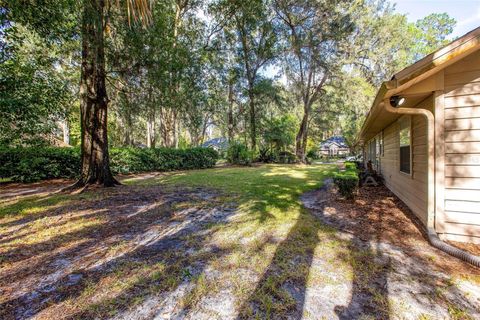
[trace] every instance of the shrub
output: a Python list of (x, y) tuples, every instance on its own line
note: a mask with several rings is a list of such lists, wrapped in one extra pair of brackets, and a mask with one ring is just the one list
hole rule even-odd
[(283, 151), (279, 153), (278, 157), (278, 161), (279, 163), (288, 164), (295, 163), (296, 161), (296, 155), (290, 152), (286, 151)]
[(355, 171), (356, 173), (357, 169), (357, 165), (353, 162), (345, 162), (345, 169), (348, 171)]
[(247, 165), (251, 165), (253, 157), (253, 152), (249, 151), (247, 147), (243, 144), (238, 142), (233, 142), (229, 147), (227, 151), (227, 161), (232, 164)]
[(109, 153), (110, 157), (110, 165), (112, 172), (126, 174), (131, 173), (135, 173), (147, 171), (153, 171), (157, 166), (155, 162), (155, 156), (154, 149), (125, 148), (112, 148)]
[(10, 178), (14, 181), (23, 182), (32, 182), (46, 179), (59, 178), (74, 178), (80, 170), (80, 151), (76, 148), (66, 148), (45, 147), (41, 148), (4, 148), (0, 149), (0, 177), (5, 178)]
[(354, 199), (354, 194), (359, 182), (358, 172), (354, 163), (345, 163), (346, 170), (335, 173), (333, 178), (334, 182), (338, 189), (340, 194), (347, 199)]
[[(45, 179), (60, 178), (74, 178), (80, 173), (80, 150), (76, 148), (0, 148), (0, 178), (10, 178), (14, 181), (23, 182), (32, 182)], [(125, 174), (152, 171), (165, 171), (208, 168), (213, 167), (218, 159), (218, 153), (210, 148), (171, 149), (167, 148), (146, 149), (132, 148), (111, 148), (110, 153), (110, 163), (112, 172)]]
[(307, 153), (306, 157), (313, 160), (317, 160), (319, 158), (318, 154), (318, 150), (316, 149), (310, 149)]
[(168, 171), (179, 170), (200, 169), (213, 167), (217, 162), (219, 155), (213, 148), (199, 148), (180, 149), (164, 148), (147, 149), (129, 148), (113, 148), (110, 154), (111, 162), (111, 168), (114, 173), (134, 173), (150, 171)]
[(270, 163), (276, 162), (278, 157), (277, 153), (271, 149), (270, 149), (266, 147), (263, 147), (259, 149), (258, 160), (259, 162)]

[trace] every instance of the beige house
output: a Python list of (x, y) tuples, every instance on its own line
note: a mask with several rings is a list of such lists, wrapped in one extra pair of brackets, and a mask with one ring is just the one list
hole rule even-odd
[(337, 156), (345, 156), (349, 154), (350, 150), (345, 140), (342, 136), (333, 136), (328, 139), (324, 141), (320, 144), (320, 149), (319, 151), (320, 155), (324, 156), (328, 156), (332, 157)]
[(386, 186), (402, 200), (418, 217), (430, 232), (435, 231), (442, 239), (480, 243), (480, 28), (478, 28), (394, 75), (391, 80), (383, 83), (368, 114), (361, 131), (360, 137), (364, 147), (364, 158), (366, 162), (370, 160), (377, 171), (383, 176)]

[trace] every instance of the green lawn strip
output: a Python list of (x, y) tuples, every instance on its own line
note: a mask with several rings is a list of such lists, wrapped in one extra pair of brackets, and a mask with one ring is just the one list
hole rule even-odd
[[(193, 188), (199, 187), (219, 190), (223, 195), (223, 202), (236, 202), (241, 212), (241, 217), (234, 223), (228, 223), (217, 229), (213, 241), (217, 244), (232, 248), (241, 242), (242, 246), (220, 261), (215, 261), (215, 269), (221, 269), (224, 282), (234, 282), (236, 270), (249, 269), (261, 277), (260, 282), (249, 282), (245, 279), (236, 285), (236, 293), (240, 311), (245, 318), (255, 315), (287, 314), (294, 308), (295, 302), (283, 286), (288, 282), (307, 286), (312, 255), (321, 238), (328, 239), (334, 230), (324, 225), (303, 208), (299, 198), (304, 192), (320, 187), (326, 177), (331, 176), (335, 170), (335, 166), (319, 165), (302, 166), (298, 165), (265, 165), (258, 167), (231, 167), (173, 173), (135, 183), (150, 185), (159, 183), (168, 188), (188, 187)], [(189, 294), (188, 298), (195, 297), (197, 301), (201, 295), (196, 290), (205, 291), (205, 287), (209, 287), (208, 279), (201, 278), (203, 284)], [(216, 278), (210, 285), (220, 280)], [(190, 300), (187, 305), (195, 304)]]
[[(240, 213), (233, 222), (212, 223), (207, 226), (212, 234), (204, 243), (195, 243), (195, 238), (187, 245), (197, 251), (192, 255), (185, 255), (181, 252), (163, 252), (160, 257), (145, 260), (135, 264), (127, 262), (118, 266), (84, 289), (76, 299), (69, 299), (55, 308), (67, 308), (82, 316), (106, 317), (115, 314), (128, 303), (129, 307), (140, 303), (150, 295), (174, 290), (185, 277), (185, 270), (199, 261), (203, 261), (219, 272), (217, 277), (213, 279), (202, 273), (193, 277), (195, 287), (178, 303), (185, 308), (194, 307), (202, 298), (228, 286), (232, 287), (238, 304), (237, 308), (246, 318), (250, 315), (261, 316), (289, 314), (295, 306), (295, 300), (284, 287), (290, 282), (305, 289), (310, 278), (311, 260), (321, 241), (333, 241), (334, 230), (326, 226), (303, 208), (299, 197), (305, 192), (320, 187), (325, 179), (333, 174), (336, 166), (322, 165), (264, 165), (256, 167), (230, 167), (167, 173), (147, 179), (124, 179), (123, 184), (147, 188), (160, 184), (165, 192), (174, 192), (179, 189), (194, 189), (211, 190), (220, 195), (215, 200), (216, 205), (220, 202), (237, 205)], [(32, 214), (45, 211), (66, 201), (76, 201), (82, 197), (97, 197), (88, 193), (79, 196), (57, 195), (45, 198), (30, 197), (0, 208), (2, 215), (19, 214)], [(217, 255), (202, 251), (201, 245), (213, 243), (227, 254)], [(321, 249), (334, 258), (339, 247), (346, 246), (342, 243)], [(247, 270), (254, 278), (239, 277), (239, 270)], [(338, 268), (338, 262), (333, 258), (332, 263)]]

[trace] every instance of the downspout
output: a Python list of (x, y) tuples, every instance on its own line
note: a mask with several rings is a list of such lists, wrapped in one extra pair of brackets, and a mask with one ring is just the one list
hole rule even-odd
[(390, 102), (390, 99), (384, 99), (384, 106), (386, 111), (394, 114), (421, 115), (426, 119), (427, 125), (427, 149), (428, 153), (427, 164), (427, 181), (428, 185), (427, 194), (427, 233), (430, 244), (435, 247), (451, 255), (480, 268), (480, 257), (471, 254), (463, 250), (454, 247), (442, 241), (438, 236), (435, 230), (435, 211), (434, 207), (435, 191), (435, 179), (434, 175), (435, 171), (434, 154), (435, 135), (434, 128), (434, 115), (429, 110), (421, 108), (401, 108), (393, 107)]

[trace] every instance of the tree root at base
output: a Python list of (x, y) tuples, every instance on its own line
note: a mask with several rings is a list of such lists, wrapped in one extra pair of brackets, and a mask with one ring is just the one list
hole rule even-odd
[(76, 194), (80, 194), (84, 192), (89, 188), (93, 186), (103, 187), (107, 188), (110, 187), (114, 187), (118, 185), (122, 185), (123, 184), (116, 179), (112, 177), (113, 181), (113, 185), (105, 185), (104, 183), (86, 182), (82, 179), (77, 180), (74, 184), (68, 186), (63, 188), (56, 192), (54, 193), (65, 193)]

